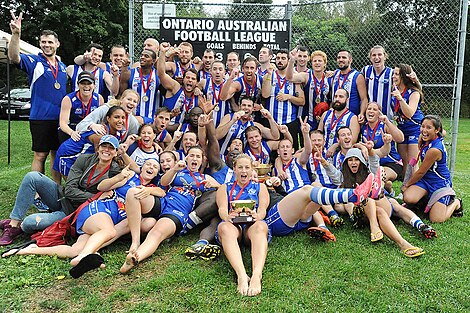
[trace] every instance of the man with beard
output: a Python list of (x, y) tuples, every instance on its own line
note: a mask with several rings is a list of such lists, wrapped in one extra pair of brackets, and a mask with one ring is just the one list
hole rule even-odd
[(140, 96), (140, 101), (136, 109), (136, 115), (141, 123), (152, 123), (156, 111), (160, 106), (160, 99), (158, 91), (160, 84), (160, 80), (154, 65), (156, 58), (155, 52), (151, 50), (143, 50), (140, 59), (140, 67), (133, 68), (129, 71), (128, 69), (124, 69), (120, 77), (120, 93), (127, 89), (134, 89)]
[(166, 62), (166, 71), (173, 75), (171, 77), (181, 83), (183, 79), (184, 74), (187, 70), (191, 68), (199, 71), (199, 67), (192, 63), (193, 52), (193, 48), (191, 43), (187, 42), (183, 42), (175, 49), (172, 47), (170, 47), (165, 51), (165, 55), (162, 56), (163, 59), (167, 58), (171, 58), (175, 55), (180, 59), (174, 62)]
[(216, 128), (219, 126), (222, 118), (227, 114), (232, 112), (231, 104), (231, 100), (222, 100), (220, 96), (222, 89), (225, 83), (225, 69), (224, 64), (220, 61), (217, 60), (212, 63), (211, 68), (211, 76), (207, 79), (203, 79), (199, 82), (198, 86), (206, 97), (207, 101), (207, 107), (203, 109), (207, 115), (212, 110), (212, 117)]
[(337, 145), (338, 139), (336, 135), (338, 129), (342, 126), (348, 126), (351, 130), (353, 143), (357, 142), (358, 136), (360, 131), (360, 127), (358, 121), (357, 116), (347, 108), (347, 103), (349, 96), (348, 92), (344, 89), (339, 89), (335, 92), (332, 108), (323, 113), (319, 123), (318, 130), (322, 130), (325, 135), (325, 147), (327, 150), (327, 157), (331, 157), (337, 149), (338, 143)]
[(199, 80), (203, 79), (207, 80), (210, 79), (211, 75), (211, 64), (214, 62), (215, 58), (215, 54), (214, 50), (210, 49), (206, 49), (203, 54), (202, 61), (202, 67), (199, 71)]
[[(29, 121), (32, 138), (32, 151), (34, 151), (34, 155), (32, 163), (32, 171), (36, 171), (41, 173), (45, 172), (45, 162), (50, 152), (53, 161), (59, 145), (58, 133), (60, 108), (61, 102), (66, 93), (66, 86), (67, 80), (66, 67), (55, 54), (60, 45), (57, 34), (53, 31), (49, 30), (42, 31), (40, 35), (39, 46), (43, 52), (36, 55), (27, 55), (20, 53), (20, 41), (22, 13), (17, 17), (11, 12), (12, 18), (10, 22), (10, 27), (12, 35), (8, 47), (8, 56), (11, 61), (28, 74), (31, 91), (31, 107)], [(60, 184), (60, 174), (52, 169), (53, 162), (51, 161), (51, 174), (54, 181)]]
[(91, 43), (86, 49), (84, 54), (76, 57), (75, 64), (67, 66), (67, 75), (70, 77), (73, 90), (78, 90), (78, 75), (83, 71), (91, 72), (95, 78), (95, 87), (94, 92), (100, 94), (106, 101), (110, 96), (116, 96), (119, 91), (119, 69), (117, 65), (111, 65), (110, 72), (108, 72), (99, 67), (100, 66), (103, 54), (103, 49), (102, 45), (95, 43)]
[(293, 145), (294, 149), (298, 149), (299, 147), (298, 137), (300, 126), (298, 119), (298, 110), (299, 106), (304, 106), (305, 102), (303, 90), (299, 84), (295, 84), (287, 80), (286, 75), (286, 70), (289, 59), (287, 50), (280, 50), (276, 55), (276, 65), (278, 69), (273, 71), (272, 67), (269, 66), (267, 74), (263, 77), (262, 96), (267, 99), (266, 104), (266, 109), (272, 113), (273, 117), (277, 124), (284, 125), (288, 127), (290, 133), (293, 138)]
[(350, 51), (346, 50), (342, 50), (338, 52), (337, 59), (338, 68), (334, 73), (332, 81), (332, 94), (335, 94), (338, 89), (345, 89), (349, 94), (349, 98), (347, 104), (348, 109), (353, 113), (358, 116), (359, 123), (364, 123), (365, 119), (364, 116), (367, 105), (368, 104), (367, 93), (364, 76), (356, 70), (351, 68), (352, 60), (352, 55)]
[(170, 77), (165, 70), (165, 54), (170, 48), (170, 44), (165, 42), (160, 45), (160, 56), (157, 63), (157, 70), (162, 86), (167, 90), (164, 101), (164, 105), (172, 111), (173, 118), (167, 128), (171, 132), (175, 131), (184, 120), (185, 117), (193, 107), (206, 105), (202, 97), (196, 96), (194, 93), (198, 80), (198, 75), (196, 69), (190, 68), (184, 72), (182, 85), (176, 80)]

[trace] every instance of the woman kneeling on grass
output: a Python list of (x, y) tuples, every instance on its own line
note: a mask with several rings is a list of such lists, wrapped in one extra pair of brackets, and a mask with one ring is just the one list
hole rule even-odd
[[(187, 222), (189, 214), (193, 208), (196, 198), (204, 191), (211, 188), (218, 188), (219, 184), (211, 176), (202, 174), (199, 172), (203, 159), (203, 150), (199, 147), (192, 147), (188, 150), (186, 161), (179, 161), (169, 170), (163, 175), (160, 181), (161, 186), (171, 186), (164, 197), (160, 199), (160, 209), (158, 205), (156, 198), (151, 198), (147, 200), (143, 199), (139, 201), (130, 201), (129, 196), (126, 200), (126, 209), (128, 216), (129, 227), (132, 237), (132, 242), (125, 262), (120, 269), (121, 273), (127, 273), (141, 261), (151, 256), (157, 249), (163, 240), (171, 237), (176, 234), (179, 234)], [(141, 220), (142, 216), (155, 218), (157, 222), (150, 230), (144, 242), (140, 245)], [(164, 160), (163, 155), (159, 159)]]
[(429, 201), (424, 213), (429, 213), (429, 219), (433, 222), (443, 222), (449, 219), (452, 215), (458, 217), (463, 216), (463, 207), (461, 199), (455, 199), (455, 193), (452, 188), (452, 183), (449, 170), (447, 166), (447, 155), (442, 134), (442, 122), (438, 116), (431, 115), (427, 115), (422, 121), (420, 129), (420, 150), (418, 156), (421, 162), (422, 162), (418, 169), (412, 176), (408, 182), (404, 183), (402, 190), (404, 193), (404, 201), (408, 204), (415, 204), (424, 197)]
[[(285, 236), (291, 233), (308, 227), (308, 223), (303, 222), (318, 210), (321, 205), (331, 205), (337, 203), (345, 203), (349, 202), (359, 203), (367, 199), (371, 190), (374, 177), (371, 173), (364, 183), (355, 189), (331, 189), (306, 185), (292, 192), (273, 206), (269, 211), (265, 222), (261, 220), (265, 215), (269, 200), (269, 195), (265, 185), (250, 180), (253, 171), (251, 158), (246, 153), (237, 157), (234, 163), (234, 170), (236, 177), (236, 181), (221, 186), (217, 192), (217, 204), (219, 208), (219, 214), (223, 222), (219, 224), (216, 236), (218, 241), (222, 244), (225, 255), (236, 272), (238, 281), (238, 292), (243, 295), (254, 296), (261, 292), (261, 278), (267, 252), (268, 240), (271, 234), (275, 236)], [(233, 200), (256, 200), (254, 218), (255, 222), (251, 225), (241, 226), (233, 224), (233, 219), (237, 215), (228, 211)], [(245, 270), (238, 241), (243, 241), (251, 245), (252, 259), (252, 275), (250, 279)]]
[[(157, 161), (153, 159), (148, 159), (143, 164), (140, 175), (128, 169), (128, 167), (124, 168), (121, 173), (111, 178), (103, 180), (97, 188), (109, 191), (98, 200), (94, 201), (82, 209), (78, 215), (76, 223), (76, 230), (79, 236), (76, 243), (72, 246), (62, 245), (51, 247), (39, 247), (33, 244), (21, 249), (13, 249), (2, 255), (2, 257), (7, 257), (14, 254), (27, 255), (27, 254), (48, 255), (56, 255), (62, 258), (73, 258), (70, 263), (74, 267), (69, 271), (73, 278), (78, 278), (88, 271), (103, 266), (104, 260), (97, 252), (101, 247), (109, 244), (124, 234), (128, 232), (128, 228), (123, 225), (116, 227), (114, 226), (125, 220), (126, 216), (124, 201), (129, 190), (133, 190), (132, 197), (146, 198), (150, 195), (160, 195), (164, 192), (159, 188), (150, 184), (159, 171), (159, 165)], [(152, 188), (144, 188), (148, 186)]]

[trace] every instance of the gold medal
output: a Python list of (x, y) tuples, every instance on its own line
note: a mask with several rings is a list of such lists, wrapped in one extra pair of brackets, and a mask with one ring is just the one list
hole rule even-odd
[(195, 192), (196, 198), (198, 198), (202, 195), (202, 191), (200, 190), (196, 190)]
[(331, 140), (333, 140), (335, 136), (333, 132), (332, 132), (329, 137), (330, 137)]
[(54, 88), (58, 90), (61, 88), (61, 87), (60, 83), (56, 81), (54, 84)]
[(316, 97), (316, 100), (315, 101), (317, 104), (321, 102), (320, 99), (320, 97)]
[(143, 102), (147, 102), (149, 99), (150, 98), (146, 95), (145, 94), (142, 98), (142, 99)]
[(213, 109), (213, 111), (218, 112), (220, 109), (218, 105), (215, 105)]

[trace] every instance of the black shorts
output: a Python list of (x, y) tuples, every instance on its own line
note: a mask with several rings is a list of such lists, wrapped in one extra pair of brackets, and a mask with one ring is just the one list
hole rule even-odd
[(154, 196), (154, 204), (151, 210), (148, 212), (144, 214), (142, 214), (142, 218), (146, 218), (150, 217), (153, 218), (158, 219), (161, 213), (161, 199), (158, 197)]
[(182, 230), (183, 229), (183, 225), (182, 225), (180, 220), (174, 215), (170, 214), (163, 214), (158, 217), (160, 218), (167, 218), (171, 220), (175, 223), (176, 229), (174, 235), (178, 235)]
[(59, 148), (59, 144), (58, 133), (59, 122), (55, 120), (52, 121), (48, 120), (30, 120), (29, 122), (32, 139), (32, 151), (39, 152), (44, 152), (55, 151)]
[(403, 165), (397, 164), (399, 163), (391, 162), (389, 163), (385, 163), (387, 164), (382, 165), (382, 167), (387, 167), (389, 168), (397, 174), (397, 180), (401, 181), (403, 180), (402, 176), (403, 170)]

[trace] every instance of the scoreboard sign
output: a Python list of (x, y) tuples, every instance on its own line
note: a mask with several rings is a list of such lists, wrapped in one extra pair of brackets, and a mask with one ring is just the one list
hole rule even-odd
[(195, 56), (202, 56), (205, 49), (209, 48), (214, 50), (218, 59), (223, 60), (228, 53), (233, 50), (238, 51), (241, 59), (250, 54), (258, 57), (258, 51), (262, 46), (266, 46), (270, 48), (275, 52), (282, 48), (289, 49), (290, 45), (289, 39), (290, 29), (290, 20), (243, 20), (223, 19), (160, 17), (160, 38), (161, 42), (168, 42), (171, 44), (178, 44), (184, 41), (190, 42), (193, 46)]

